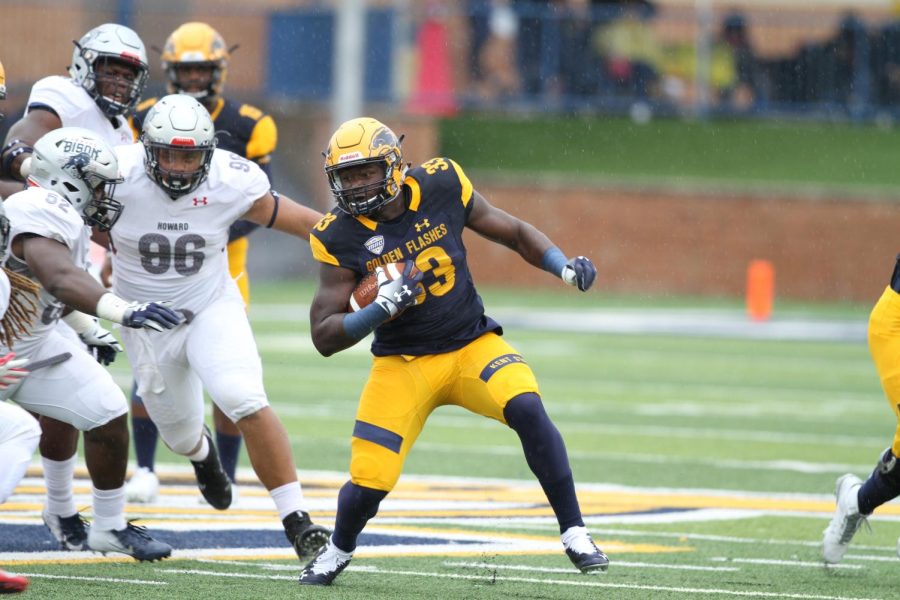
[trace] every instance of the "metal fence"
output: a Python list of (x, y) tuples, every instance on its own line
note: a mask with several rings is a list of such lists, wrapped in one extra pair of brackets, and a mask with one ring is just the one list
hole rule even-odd
[[(900, 97), (900, 23), (886, 3), (847, 0), (847, 5), (805, 3), (806, 8), (776, 8), (776, 2), (732, 2), (727, 5), (711, 0), (601, 0), (469, 0), (456, 3), (404, 0), (364, 2), (363, 70), (365, 101), (408, 111), (442, 115), (463, 109), (601, 113), (629, 111), (637, 117), (654, 112), (695, 115), (738, 114), (863, 119), (897, 116)], [(12, 103), (22, 102), (33, 81), (50, 73), (62, 73), (71, 55), (71, 41), (93, 26), (106, 21), (120, 20), (135, 28), (149, 46), (160, 47), (170, 31), (186, 20), (205, 20), (220, 30), (229, 43), (240, 43), (229, 73), (229, 91), (249, 99), (322, 104), (330, 101), (335, 76), (344, 66), (334, 62), (337, 1), (271, 0), (243, 3), (232, 0), (119, 0), (115, 2), (60, 0), (7, 0), (0, 5), (0, 58), (7, 67)], [(161, 90), (163, 78), (153, 52), (152, 94)]]

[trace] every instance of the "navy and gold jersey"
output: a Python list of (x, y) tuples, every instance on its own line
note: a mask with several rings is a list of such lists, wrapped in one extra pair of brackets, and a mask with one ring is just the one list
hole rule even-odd
[(379, 266), (391, 262), (413, 260), (423, 274), (424, 293), (420, 294), (417, 305), (408, 308), (398, 317), (376, 328), (372, 351), (377, 356), (438, 354), (459, 349), (488, 331), (502, 332), (500, 325), (485, 315), (482, 301), (474, 287), (462, 238), (474, 188), (458, 164), (447, 158), (435, 158), (407, 172), (403, 190), (409, 208), (401, 217), (389, 222), (377, 222), (363, 216), (355, 217), (334, 208), (313, 228), (310, 239), (313, 255), (320, 262), (354, 270), (361, 278)]
[[(272, 154), (277, 146), (277, 128), (273, 119), (260, 109), (251, 105), (239, 103), (220, 97), (210, 114), (217, 134), (217, 148), (232, 152), (257, 163), (271, 180), (270, 164)], [(158, 99), (153, 97), (140, 103), (128, 120), (137, 138), (140, 134), (146, 114)], [(232, 227), (229, 237), (229, 242), (245, 236), (259, 226), (245, 221), (238, 221)]]

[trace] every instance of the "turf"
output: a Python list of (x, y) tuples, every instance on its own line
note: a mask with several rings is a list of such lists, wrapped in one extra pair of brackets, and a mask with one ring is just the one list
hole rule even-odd
[(736, 185), (776, 185), (782, 187), (846, 188), (888, 194), (900, 184), (900, 173), (894, 164), (900, 137), (896, 129), (882, 129), (874, 126), (815, 122), (780, 122), (746, 120), (688, 121), (660, 118), (642, 126), (620, 117), (522, 117), (493, 115), (489, 116), (464, 116), (440, 122), (440, 153), (451, 157), (468, 170), (517, 177), (534, 173), (637, 183), (654, 183), (669, 186), (683, 183)]
[[(476, 553), (470, 556), (359, 556), (332, 589), (298, 589), (296, 561), (251, 560), (223, 561), (172, 560), (152, 565), (121, 563), (17, 565), (13, 570), (33, 575), (30, 596), (44, 598), (201, 598), (292, 597), (365, 599), (606, 597), (613, 598), (896, 598), (896, 537), (900, 532), (897, 516), (873, 517), (873, 530), (859, 533), (844, 568), (826, 569), (820, 564), (818, 544), (833, 505), (829, 497), (836, 477), (848, 469), (864, 477), (897, 425), (884, 399), (863, 342), (787, 342), (646, 335), (636, 336), (541, 331), (510, 327), (506, 337), (523, 353), (537, 374), (548, 409), (565, 438), (595, 538), (610, 551), (612, 566), (607, 575), (590, 577), (573, 572), (562, 553), (520, 554)], [(289, 286), (256, 285), (252, 321), (263, 358), (267, 389), (291, 436), (299, 469), (346, 472), (354, 409), (370, 360), (365, 351), (350, 351), (325, 359), (316, 354), (309, 341), (306, 309), (312, 290), (308, 282)], [(435, 412), (407, 462), (405, 473), (443, 477), (474, 477), (532, 481), (515, 436), (503, 426), (451, 407)], [(670, 504), (683, 494), (704, 496), (725, 511), (738, 501), (714, 499), (735, 490), (772, 506), (756, 511), (682, 520)], [(558, 533), (550, 520), (527, 523), (499, 519), (467, 523), (425, 519), (407, 525), (422, 530), (457, 530), (502, 532), (553, 537)], [(617, 299), (588, 294), (566, 302), (593, 307), (684, 308), (672, 299)], [(864, 320), (866, 306), (796, 306), (791, 314), (838, 315), (845, 318)], [(487, 307), (519, 306), (522, 297), (508, 291), (486, 290)], [(642, 515), (641, 493), (662, 488), (675, 495), (652, 502), (653, 514)], [(557, 308), (562, 294), (532, 294), (528, 307)], [(777, 507), (800, 497), (816, 506), (792, 511)], [(709, 301), (719, 310), (742, 310), (734, 303)], [(113, 369), (121, 381), (128, 381), (123, 360)], [(160, 462), (178, 462), (170, 454), (160, 451)]]

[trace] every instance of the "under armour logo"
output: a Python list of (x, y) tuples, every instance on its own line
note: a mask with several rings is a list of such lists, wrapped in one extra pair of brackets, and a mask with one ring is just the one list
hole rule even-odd
[(207, 197), (202, 197), (204, 198), (194, 198), (193, 201), (193, 206), (207, 205), (208, 203)]
[(415, 226), (417, 232), (421, 232), (421, 231), (430, 227), (430, 224), (427, 218), (420, 223), (416, 223)]
[(405, 297), (412, 296), (412, 292), (407, 285), (404, 284), (400, 290), (394, 292), (395, 299), (397, 303), (402, 302)]

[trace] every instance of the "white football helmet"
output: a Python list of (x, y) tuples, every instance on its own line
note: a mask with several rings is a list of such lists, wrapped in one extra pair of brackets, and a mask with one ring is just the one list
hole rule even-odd
[(117, 158), (111, 147), (102, 139), (91, 131), (76, 127), (65, 127), (50, 131), (35, 143), (27, 183), (51, 190), (64, 198), (81, 213), (85, 224), (98, 227), (102, 231), (107, 231), (114, 225), (122, 210), (122, 204), (113, 199), (115, 185), (124, 181), (120, 175)]
[[(116, 24), (109, 23), (98, 26), (86, 33), (75, 45), (69, 72), (72, 79), (87, 91), (104, 113), (110, 117), (124, 114), (138, 103), (148, 79), (148, 59), (144, 44), (136, 33), (130, 28)], [(125, 102), (101, 94), (97, 78), (96, 67), (99, 61), (114, 61), (137, 70), (134, 79), (129, 85)]]
[(207, 110), (195, 98), (180, 94), (172, 94), (159, 99), (148, 113), (144, 121), (141, 139), (145, 149), (145, 169), (150, 178), (157, 184), (174, 200), (195, 190), (206, 178), (217, 142), (213, 122)]

